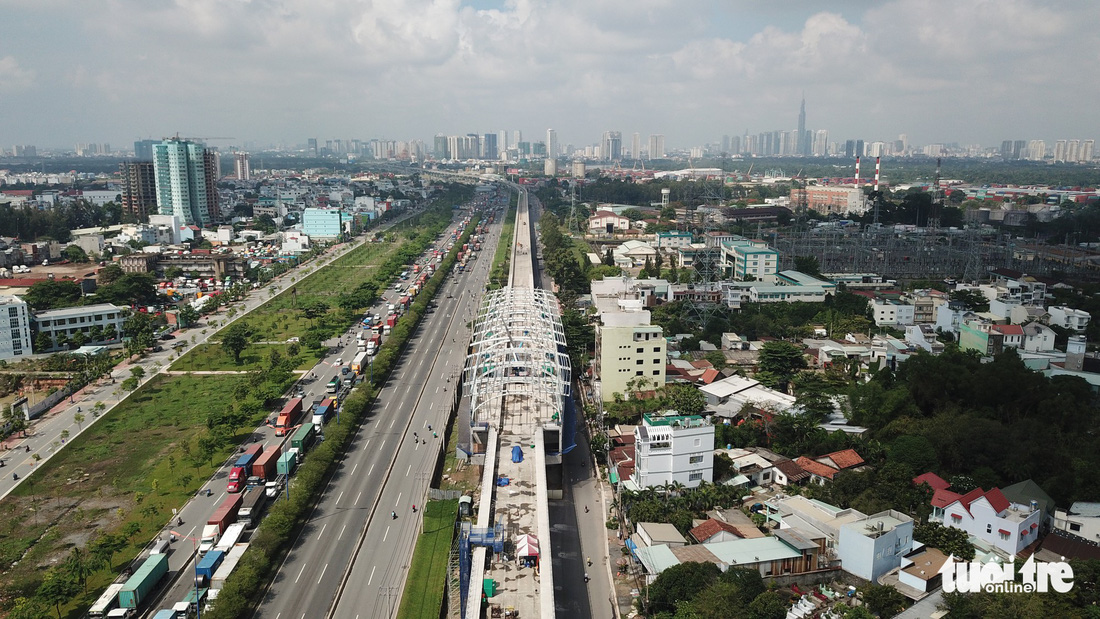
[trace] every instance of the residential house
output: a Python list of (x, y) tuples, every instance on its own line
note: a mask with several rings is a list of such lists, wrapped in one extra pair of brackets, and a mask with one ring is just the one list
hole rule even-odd
[(943, 352), (944, 348), (944, 344), (938, 340), (938, 337), (931, 324), (921, 323), (907, 326), (905, 332), (905, 342), (914, 348), (917, 348), (933, 354), (939, 354)]
[(734, 470), (737, 474), (746, 477), (751, 484), (755, 486), (771, 485), (774, 480), (774, 464), (758, 454), (746, 449), (736, 448), (734, 449), (717, 449), (715, 454), (724, 454), (732, 460)]
[(724, 570), (731, 566), (758, 571), (763, 578), (804, 574), (828, 567), (828, 562), (821, 552), (818, 544), (792, 529), (769, 536), (676, 547), (661, 545), (632, 549), (645, 569), (647, 584), (651, 583), (664, 569), (688, 562), (707, 562), (715, 564)]
[(947, 303), (949, 298), (946, 293), (933, 289), (923, 289), (911, 291), (903, 297), (906, 302), (913, 306), (913, 324), (930, 324), (935, 322), (938, 307)]
[(946, 304), (939, 306), (936, 311), (936, 317), (935, 328), (940, 331), (954, 334), (958, 334), (960, 330), (960, 325), (969, 320), (977, 319), (978, 317), (976, 313), (966, 310), (964, 305), (961, 302), (953, 301)]
[(771, 413), (779, 413), (791, 411), (796, 403), (796, 397), (765, 387), (758, 381), (737, 375), (733, 375), (704, 386), (700, 387), (709, 407), (722, 417), (731, 418), (738, 416), (744, 407), (749, 406), (754, 409)]
[(995, 324), (979, 319), (971, 319), (959, 325), (959, 345), (962, 350), (974, 350), (985, 356), (993, 356), (1008, 348), (1019, 348), (1023, 342), (1023, 329), (1018, 325), (1003, 325)]
[(674, 230), (665, 232), (657, 232), (655, 242), (656, 248), (660, 250), (672, 250), (684, 247), (688, 247), (692, 245), (693, 239), (691, 232)]
[(632, 481), (635, 488), (655, 487), (673, 483), (678, 483), (690, 488), (699, 486), (703, 481), (712, 482), (715, 430), (704, 417), (693, 415), (680, 415), (673, 411), (667, 411), (663, 414), (643, 414), (643, 423), (635, 429), (635, 453), (636, 465)]
[(606, 210), (599, 210), (594, 215), (589, 218), (588, 227), (590, 234), (604, 234), (611, 235), (618, 231), (630, 230), (630, 219)]
[(744, 538), (738, 527), (729, 523), (714, 518), (710, 518), (689, 531), (689, 536), (698, 543), (711, 543), (727, 541)]
[(811, 474), (800, 467), (795, 461), (788, 459), (785, 459), (774, 462), (774, 479), (775, 483), (782, 486), (795, 485), (800, 485), (811, 479)]
[(1079, 333), (1085, 331), (1091, 317), (1088, 312), (1064, 306), (1051, 306), (1047, 308), (1050, 324), (1054, 326), (1058, 326)]
[(1041, 514), (1037, 507), (1011, 503), (997, 487), (987, 491), (977, 488), (955, 500), (944, 509), (943, 525), (962, 529), (972, 536), (984, 541), (1010, 556), (1015, 556), (1038, 538)]
[(877, 582), (881, 576), (894, 569), (900, 567), (903, 557), (913, 550), (913, 519), (907, 515), (892, 509), (876, 513), (856, 521), (846, 523), (840, 526), (837, 552), (844, 570), (868, 581)]
[(657, 256), (657, 251), (646, 242), (635, 240), (627, 240), (612, 250), (613, 255), (616, 265), (621, 266), (623, 268), (640, 267), (644, 266), (647, 260), (651, 261)]
[(766, 280), (778, 272), (778, 252), (763, 241), (743, 239), (723, 242), (721, 246), (722, 250), (721, 268), (731, 270), (732, 278), (737, 281), (756, 280)]
[(1030, 322), (1022, 326), (1023, 349), (1028, 352), (1050, 352), (1055, 350), (1055, 345), (1056, 333), (1049, 327), (1039, 322)]
[(7, 329), (0, 329), (0, 361), (16, 360), (24, 356), (32, 354), (31, 321), (30, 310), (28, 304), (17, 296), (2, 295), (0, 299), (0, 316), (8, 319)]
[(1002, 488), (1002, 492), (1009, 501), (1014, 504), (1034, 506), (1040, 510), (1040, 531), (1048, 531), (1051, 527), (1056, 505), (1053, 499), (1037, 484), (1031, 478)]
[(882, 297), (875, 297), (871, 303), (875, 324), (880, 327), (901, 327), (914, 324), (915, 318), (915, 306), (897, 299)]
[(1060, 509), (1054, 509), (1053, 526), (1056, 529), (1084, 539), (1093, 544), (1100, 544), (1100, 502), (1074, 502), (1068, 510)]
[(938, 549), (924, 546), (902, 557), (898, 576), (900, 583), (924, 593), (932, 592), (939, 587), (942, 579), (940, 572), (948, 557)]
[(670, 547), (687, 546), (687, 540), (682, 536), (674, 525), (665, 523), (641, 522), (636, 524), (636, 533), (638, 540), (642, 542), (645, 546), (666, 545)]
[(811, 459), (805, 456), (801, 456), (795, 460), (796, 464), (810, 474), (811, 482), (821, 484), (832, 481), (841, 470), (855, 470), (864, 464), (864, 460), (852, 449), (845, 449)]

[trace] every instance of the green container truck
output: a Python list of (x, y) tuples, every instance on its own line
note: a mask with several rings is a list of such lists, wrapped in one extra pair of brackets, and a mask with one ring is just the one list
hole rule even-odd
[(305, 423), (300, 428), (291, 438), (291, 447), (298, 450), (300, 454), (304, 454), (310, 447), (314, 441), (316, 436), (316, 426), (311, 423)]
[(121, 608), (136, 608), (148, 597), (168, 571), (168, 556), (164, 554), (157, 554), (149, 556), (125, 583), (119, 594), (119, 604)]
[(289, 476), (296, 470), (298, 450), (293, 448), (292, 448), (280, 457), (277, 462), (277, 474)]

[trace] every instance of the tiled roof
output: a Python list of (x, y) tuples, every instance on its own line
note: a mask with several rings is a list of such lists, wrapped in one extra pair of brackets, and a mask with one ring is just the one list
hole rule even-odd
[(984, 490), (979, 487), (961, 496), (958, 500), (967, 512), (970, 513), (970, 503), (984, 495)]
[(946, 490), (950, 487), (950, 483), (940, 477), (932, 472), (928, 472), (914, 478), (913, 483), (918, 486), (922, 483), (927, 483), (934, 490)]
[(700, 381), (705, 384), (709, 384), (720, 378), (721, 375), (719, 371), (713, 368), (710, 368), (705, 371), (701, 377)]
[(699, 543), (703, 543), (715, 535), (723, 531), (728, 532), (739, 537), (743, 537), (734, 525), (729, 524), (713, 518), (711, 518), (689, 531), (689, 535)]
[(812, 474), (831, 480), (839, 471), (833, 468), (804, 456), (800, 456), (795, 462), (799, 467)]
[(1023, 328), (1019, 325), (992, 325), (991, 329), (1004, 335), (1023, 335)]
[(807, 472), (795, 462), (789, 459), (785, 459), (774, 462), (773, 466), (780, 471), (787, 477), (789, 481), (795, 483), (800, 482), (810, 477), (810, 474)]
[(995, 511), (999, 513), (1009, 508), (1010, 506), (1010, 502), (998, 488), (994, 488), (985, 493), (985, 497)]
[(1090, 541), (1059, 530), (1055, 530), (1043, 540), (1042, 549), (1053, 553), (1058, 556), (1081, 559), (1093, 559), (1100, 560), (1100, 546)]
[(961, 495), (946, 489), (936, 489), (931, 500), (931, 505), (942, 509), (955, 502), (961, 498)]
[(857, 466), (865, 462), (854, 449), (846, 449), (821, 456), (824, 458), (828, 458), (834, 462), (840, 469), (845, 469)]

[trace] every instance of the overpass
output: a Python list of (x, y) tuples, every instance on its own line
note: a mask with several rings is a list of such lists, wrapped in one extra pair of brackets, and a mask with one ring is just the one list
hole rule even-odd
[[(482, 467), (476, 524), (464, 524), (458, 540), (462, 617), (480, 618), (487, 604), (516, 610), (519, 617), (555, 617), (554, 580), (549, 498), (561, 498), (562, 455), (573, 448), (573, 413), (570, 394), (570, 367), (557, 299), (551, 292), (536, 287), (536, 241), (525, 187), (510, 185), (519, 193), (508, 286), (485, 294), (477, 312), (463, 375), (465, 401), (459, 423), (469, 427), (460, 429), (459, 455)], [(482, 596), (488, 579), (496, 586), (490, 600)]]

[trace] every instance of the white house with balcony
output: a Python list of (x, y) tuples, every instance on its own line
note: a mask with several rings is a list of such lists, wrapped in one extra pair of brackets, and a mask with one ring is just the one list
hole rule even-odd
[(714, 439), (714, 429), (705, 418), (695, 415), (681, 415), (674, 411), (667, 411), (662, 414), (643, 414), (643, 423), (635, 428), (635, 455), (636, 467), (629, 484), (638, 489), (678, 483), (690, 488), (699, 486), (702, 481), (712, 482)]
[(1014, 556), (1037, 539), (1040, 525), (1041, 513), (1037, 506), (1020, 505), (1009, 501), (999, 489), (995, 488), (988, 491), (979, 488), (960, 496), (947, 504), (943, 511), (943, 525), (964, 530), (970, 535), (988, 543), (1009, 556)]
[(1064, 306), (1052, 306), (1047, 308), (1050, 324), (1077, 332), (1083, 332), (1086, 328), (1091, 317), (1088, 312)]

